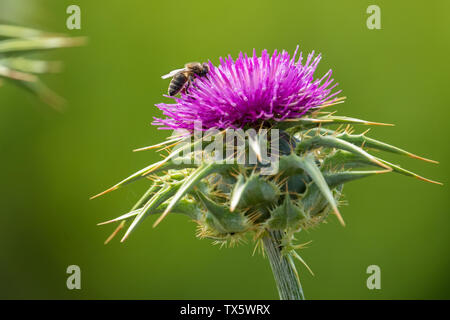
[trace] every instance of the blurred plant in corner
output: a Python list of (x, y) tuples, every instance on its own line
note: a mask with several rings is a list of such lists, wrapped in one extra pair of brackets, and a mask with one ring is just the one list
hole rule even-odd
[(58, 110), (64, 105), (64, 99), (58, 95), (46, 86), (38, 76), (48, 73), (56, 73), (61, 70), (62, 64), (60, 61), (49, 61), (41, 60), (32, 56), (43, 51), (53, 50), (58, 48), (71, 47), (83, 45), (87, 40), (83, 37), (69, 37), (59, 34), (48, 33), (43, 31), (11, 25), (0, 24), (0, 87), (3, 83), (3, 79), (11, 82), (26, 89), (34, 94), (47, 104)]

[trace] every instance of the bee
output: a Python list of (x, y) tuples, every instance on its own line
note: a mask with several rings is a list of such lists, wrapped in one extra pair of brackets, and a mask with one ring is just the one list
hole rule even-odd
[(169, 85), (168, 92), (169, 96), (174, 96), (183, 90), (187, 93), (189, 87), (194, 79), (194, 75), (200, 76), (204, 76), (209, 72), (209, 68), (207, 63), (191, 62), (193, 63), (187, 63), (184, 68), (174, 70), (167, 74), (162, 76), (161, 79), (166, 79), (172, 77), (172, 79)]

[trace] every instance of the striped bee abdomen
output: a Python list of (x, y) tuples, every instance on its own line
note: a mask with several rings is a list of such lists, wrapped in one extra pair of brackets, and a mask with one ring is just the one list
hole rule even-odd
[(168, 90), (168, 94), (171, 96), (173, 96), (177, 94), (183, 87), (188, 80), (188, 78), (183, 71), (179, 73), (177, 73), (172, 79), (169, 86)]

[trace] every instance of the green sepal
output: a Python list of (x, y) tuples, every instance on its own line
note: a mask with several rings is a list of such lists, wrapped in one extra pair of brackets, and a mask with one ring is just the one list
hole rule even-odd
[(282, 122), (276, 124), (276, 128), (286, 130), (290, 129), (296, 131), (300, 130), (309, 129), (319, 126), (338, 125), (346, 124), (361, 125), (386, 125), (391, 126), (390, 124), (386, 124), (369, 121), (348, 117), (342, 116), (327, 115), (319, 117), (311, 118), (306, 117), (297, 119), (289, 119)]
[(290, 197), (287, 193), (282, 204), (271, 211), (271, 216), (267, 221), (267, 225), (270, 229), (281, 230), (291, 229), (292, 230), (297, 230), (300, 226), (302, 221), (308, 217), (306, 213), (304, 213), (303, 209), (299, 205), (302, 203), (295, 204)]
[(252, 174), (249, 178), (245, 179), (241, 174), (238, 178), (232, 193), (231, 198), (230, 210), (233, 211), (237, 208), (267, 207), (276, 202), (279, 196), (279, 188), (273, 183), (256, 174)]
[[(328, 213), (332, 208), (329, 203), (328, 199), (325, 198), (323, 194), (319, 189), (316, 184), (310, 183), (307, 187), (307, 189), (302, 198), (302, 202), (303, 206), (305, 212), (312, 217), (314, 217), (320, 214), (325, 218)], [(342, 184), (337, 187), (332, 189), (333, 198), (336, 203), (341, 195), (340, 190), (342, 190), (343, 186)]]
[[(324, 159), (323, 167), (325, 170), (340, 169), (351, 169), (359, 167), (364, 167), (376, 165), (368, 160), (346, 151), (339, 150), (335, 153)], [(376, 158), (377, 161), (383, 164), (383, 167), (389, 167), (393, 172), (401, 174), (406, 176), (411, 177), (424, 181), (436, 184), (442, 184), (442, 183), (428, 179), (408, 170), (380, 158)]]
[[(202, 213), (195, 200), (191, 199), (183, 198), (177, 204), (170, 213), (182, 214), (187, 216), (196, 221), (200, 220)], [(129, 219), (138, 215), (143, 210), (139, 209), (135, 209), (131, 211), (118, 217), (105, 222), (100, 223), (97, 225), (102, 225), (125, 220)], [(168, 206), (168, 202), (166, 201), (157, 208), (148, 213), (154, 215), (162, 213)]]
[(316, 164), (314, 156), (312, 154), (308, 154), (304, 157), (300, 157), (294, 154), (289, 155), (280, 157), (280, 162), (279, 166), (280, 170), (284, 176), (290, 176), (304, 172), (306, 172), (308, 175), (318, 187), (325, 197), (330, 203), (334, 210), (337, 210), (337, 205), (334, 200), (334, 198), (320, 170)]
[(210, 228), (211, 229), (217, 231), (221, 234), (230, 234), (244, 232), (248, 230), (249, 226), (248, 219), (243, 214), (235, 212), (231, 212), (227, 207), (220, 205), (214, 202), (203, 194), (204, 193), (198, 191), (197, 193), (198, 197), (207, 210), (205, 217), (205, 221)]
[(389, 168), (382, 163), (375, 157), (369, 154), (361, 148), (350, 143), (344, 140), (338, 138), (334, 136), (326, 135), (316, 135), (312, 137), (304, 139), (297, 145), (296, 149), (296, 153), (302, 153), (314, 149), (323, 147), (326, 148), (333, 148), (347, 151), (366, 159), (371, 162), (387, 169)]
[(328, 185), (331, 189), (340, 185), (351, 181), (360, 179), (378, 174), (388, 172), (386, 171), (341, 171), (343, 172), (327, 173), (323, 173), (324, 178)]
[(306, 173), (310, 176), (314, 183), (323, 195), (330, 205), (334, 212), (337, 216), (342, 224), (344, 223), (339, 213), (335, 199), (322, 173), (316, 164), (314, 156), (312, 154), (308, 154), (306, 157), (302, 158), (300, 164)]
[(204, 163), (201, 165), (188, 176), (184, 180), (176, 193), (172, 198), (168, 206), (164, 212), (157, 220), (154, 224), (155, 227), (165, 217), (181, 198), (187, 194), (192, 188), (204, 178), (212, 174), (227, 170), (236, 165), (232, 164), (227, 164), (224, 162), (212, 162), (210, 163)]
[(318, 134), (334, 135), (335, 137), (343, 140), (358, 146), (362, 148), (369, 148), (381, 151), (384, 151), (426, 161), (428, 162), (437, 163), (436, 161), (424, 158), (416, 155), (403, 149), (397, 147), (375, 139), (368, 137), (364, 134), (350, 134), (347, 132), (338, 133), (332, 130), (321, 128), (317, 128), (309, 130), (304, 134), (310, 137), (314, 136)]
[(164, 160), (154, 163), (134, 173), (108, 189), (90, 198), (93, 199), (98, 197), (114, 190), (116, 190), (128, 184), (146, 177), (151, 174), (153, 174), (164, 171), (176, 169), (193, 168), (197, 166), (194, 164), (182, 164), (184, 163), (179, 164), (175, 163), (171, 160), (164, 159)]
[(287, 190), (290, 192), (298, 194), (303, 194), (306, 190), (306, 186), (311, 180), (308, 175), (302, 174), (296, 174), (288, 177), (287, 186)]
[(159, 190), (150, 198), (143, 207), (139, 209), (139, 213), (138, 213), (123, 237), (121, 240), (122, 243), (131, 233), (151, 212), (159, 207), (163, 203), (172, 197), (180, 188), (183, 183), (179, 182), (177, 183), (169, 184)]
[(279, 171), (283, 176), (288, 177), (289, 177), (303, 173), (302, 159), (297, 155), (293, 153), (290, 153), (292, 154), (280, 156), (279, 161)]
[(442, 185), (442, 183), (437, 181), (432, 180), (419, 175), (411, 171), (405, 169), (397, 165), (391, 163), (382, 159), (378, 159), (379, 161), (388, 166), (395, 172), (409, 177), (413, 177), (417, 179), (435, 184)]
[(322, 170), (341, 170), (372, 166), (378, 166), (371, 162), (354, 154), (347, 151), (341, 150), (337, 150), (324, 158), (322, 165)]

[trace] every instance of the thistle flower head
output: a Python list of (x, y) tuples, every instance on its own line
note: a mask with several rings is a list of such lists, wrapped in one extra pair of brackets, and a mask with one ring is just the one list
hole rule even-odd
[[(194, 78), (188, 92), (174, 98), (175, 104), (158, 104), (168, 118), (155, 120), (155, 124), (172, 129), (197, 129), (200, 121), (203, 129), (246, 128), (246, 133), (242, 130), (211, 130), (174, 136), (164, 142), (137, 150), (161, 148), (170, 152), (165, 158), (138, 171), (100, 194), (115, 190), (133, 181), (146, 177), (153, 181), (148, 190), (129, 212), (102, 224), (118, 222), (118, 226), (108, 241), (130, 222), (121, 242), (125, 240), (145, 218), (153, 214), (159, 216), (153, 224), (158, 225), (170, 212), (187, 215), (198, 224), (198, 236), (223, 245), (239, 243), (252, 234), (257, 247), (264, 246), (278, 282), (286, 274), (296, 275), (293, 259), (305, 262), (295, 250), (305, 247), (296, 243), (295, 235), (300, 231), (316, 226), (333, 213), (344, 224), (338, 208), (341, 203), (344, 184), (367, 177), (392, 172), (434, 183), (439, 183), (425, 178), (385, 160), (374, 152), (388, 152), (431, 162), (435, 162), (386, 143), (367, 137), (367, 130), (360, 134), (354, 134), (352, 126), (383, 125), (379, 123), (341, 116), (321, 111), (323, 107), (343, 101), (334, 97), (331, 70), (318, 80), (313, 75), (321, 57), (310, 54), (303, 65), (301, 56), (295, 63), (297, 50), (292, 59), (286, 51), (269, 56), (266, 50), (260, 56), (247, 57), (241, 53), (235, 62), (231, 57), (222, 60), (217, 68), (210, 63), (208, 75)], [(265, 137), (267, 128), (259, 125), (269, 121), (271, 144), (275, 141), (275, 147), (270, 152), (271, 166), (275, 161), (277, 170), (267, 173), (262, 150), (267, 150), (268, 142), (260, 137)], [(236, 131), (249, 138), (235, 144), (235, 138), (228, 139), (228, 131)], [(297, 298), (302, 295), (285, 295), (285, 285), (279, 285), (280, 298)], [(290, 272), (280, 265), (290, 266)], [(226, 159), (216, 156), (226, 154)], [(257, 138), (255, 127), (259, 127)]]
[(231, 128), (240, 128), (248, 125), (252, 126), (263, 121), (279, 122), (289, 118), (299, 118), (310, 110), (319, 107), (340, 92), (331, 92), (336, 85), (331, 77), (332, 71), (330, 70), (320, 78), (314, 78), (314, 73), (321, 58), (320, 55), (309, 54), (304, 64), (301, 52), (297, 60), (298, 46), (292, 58), (286, 50), (278, 53), (276, 49), (271, 56), (265, 49), (259, 58), (253, 50), (253, 56), (249, 57), (241, 52), (235, 61), (230, 55), (226, 59), (220, 58), (220, 64), (217, 68), (209, 61), (209, 73), (203, 77), (196, 77), (188, 93), (182, 93), (180, 97), (171, 97), (175, 103), (169, 104), (163, 103), (156, 105), (168, 117), (164, 119), (157, 119), (153, 124), (162, 126), (166, 129), (182, 129), (193, 130), (196, 122), (201, 123), (203, 129), (216, 128), (220, 129)]

